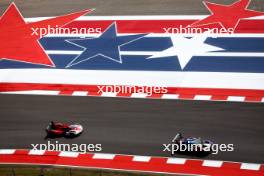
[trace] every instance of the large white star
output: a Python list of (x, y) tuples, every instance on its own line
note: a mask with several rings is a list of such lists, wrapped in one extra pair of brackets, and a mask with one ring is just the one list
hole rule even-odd
[(181, 67), (183, 70), (185, 67), (189, 62), (193, 56), (197, 56), (202, 55), (209, 52), (222, 50), (224, 49), (214, 46), (204, 43), (207, 38), (207, 36), (204, 32), (204, 34), (200, 34), (195, 36), (192, 38), (186, 38), (181, 35), (172, 35), (171, 38), (172, 44), (173, 46), (167, 49), (157, 53), (146, 59), (149, 59), (160, 58), (164, 57), (177, 56)]

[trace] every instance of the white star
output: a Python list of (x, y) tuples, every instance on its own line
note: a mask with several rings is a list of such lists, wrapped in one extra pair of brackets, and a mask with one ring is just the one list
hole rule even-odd
[(207, 35), (203, 34), (199, 34), (201, 35), (197, 35), (192, 38), (186, 38), (181, 35), (173, 35), (172, 34), (171, 39), (173, 46), (156, 54), (152, 55), (153, 56), (146, 58), (148, 59), (159, 58), (164, 57), (177, 56), (181, 67), (183, 70), (185, 67), (189, 62), (193, 56), (198, 56), (208, 52), (223, 50), (223, 49), (218, 47), (203, 43), (207, 40)]

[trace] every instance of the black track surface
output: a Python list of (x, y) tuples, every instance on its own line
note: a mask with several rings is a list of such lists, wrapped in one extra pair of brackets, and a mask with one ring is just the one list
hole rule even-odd
[[(96, 11), (90, 14), (91, 16), (96, 15), (196, 15), (209, 14), (209, 12), (202, 2), (204, 0), (66, 0), (68, 1), (62, 0), (15, 0), (16, 4), (21, 11), (25, 17), (48, 16), (60, 15), (71, 12), (75, 12), (80, 10), (92, 8), (96, 8)], [(250, 4), (249, 8), (255, 10), (264, 11), (263, 0), (252, 0)], [(0, 0), (0, 15), (4, 11), (13, 0)], [(210, 0), (210, 2), (218, 3), (223, 4), (230, 4), (238, 0)]]
[[(83, 134), (79, 137), (74, 139), (68, 139), (62, 138), (56, 139), (52, 139), (53, 143), (57, 140), (61, 143), (75, 143), (79, 144), (100, 143), (103, 145), (103, 152), (112, 153), (144, 155), (161, 156), (169, 156), (169, 153), (162, 152), (162, 144), (167, 143), (172, 139), (177, 132), (181, 131), (184, 135), (191, 136), (200, 136), (200, 137), (213, 140), (215, 143), (234, 144), (235, 148), (235, 152), (222, 152), (217, 155), (210, 155), (206, 158), (225, 160), (263, 163), (264, 149), (264, 131), (263, 127), (264, 121), (264, 109), (262, 104), (193, 101), (161, 100), (130, 99), (122, 98), (71, 97), (45, 96), (8, 95), (0, 95), (0, 148), (31, 148), (30, 144), (43, 143), (48, 143), (45, 139), (45, 128), (50, 120), (65, 122), (79, 122), (84, 126), (85, 130)], [(176, 155), (179, 157), (189, 157), (184, 155)]]

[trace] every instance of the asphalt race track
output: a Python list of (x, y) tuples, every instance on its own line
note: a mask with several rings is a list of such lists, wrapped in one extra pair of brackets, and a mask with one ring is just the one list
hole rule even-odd
[[(61, 15), (66, 13), (75, 12), (80, 10), (92, 8), (96, 8), (96, 10), (88, 16), (99, 15), (198, 15), (209, 14), (208, 10), (204, 6), (202, 2), (204, 0), (135, 0), (131, 1), (117, 0), (74, 0), (70, 1), (60, 0), (47, 0), (43, 1), (39, 0), (17, 0), (15, 2), (18, 7), (21, 11), (24, 17), (48, 16)], [(252, 0), (249, 7), (254, 10), (264, 11), (263, 0)], [(13, 0), (1, 0), (0, 5), (0, 13), (1, 15)], [(218, 3), (223, 4), (229, 4), (237, 0), (210, 0), (210, 2)]]
[[(181, 131), (184, 135), (191, 136), (198, 136), (213, 140), (215, 143), (234, 144), (235, 148), (235, 152), (222, 152), (217, 155), (210, 155), (206, 158), (222, 160), (250, 162), (256, 162), (263, 163), (263, 159), (264, 153), (263, 148), (264, 144), (263, 137), (264, 133), (263, 126), (264, 121), (263, 117), (264, 113), (264, 109), (262, 104), (255, 104), (216, 102), (190, 101), (162, 100), (129, 99), (123, 98), (70, 97), (46, 96), (6, 95), (0, 95), (1, 104), (0, 107), (1, 124), (0, 133), (0, 144), (1, 148), (31, 148), (30, 144), (47, 143), (45, 139), (45, 128), (50, 120), (66, 122), (79, 122), (84, 126), (85, 130), (79, 138), (69, 139), (62, 138), (52, 139), (54, 144), (56, 139), (61, 143), (74, 143), (79, 144), (100, 143), (103, 147), (103, 152), (110, 153), (161, 156), (169, 156), (169, 154), (162, 151), (162, 144), (167, 143), (172, 139), (177, 132)], [(176, 155), (179, 157), (189, 157), (184, 155)]]

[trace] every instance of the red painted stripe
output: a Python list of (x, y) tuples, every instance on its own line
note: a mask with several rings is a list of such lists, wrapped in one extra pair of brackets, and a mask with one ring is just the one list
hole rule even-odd
[[(195, 20), (162, 20), (156, 19), (158, 20), (103, 20), (81, 21), (75, 21), (64, 27), (74, 30), (73, 28), (86, 28), (87, 30), (87, 27), (96, 29), (97, 28), (101, 28), (101, 31), (104, 31), (109, 25), (115, 21), (117, 24), (119, 33), (163, 33), (167, 32), (163, 28), (169, 29), (167, 28), (178, 28), (182, 27), (183, 28), (195, 22)], [(241, 20), (239, 24), (236, 29), (236, 33), (264, 33), (264, 22), (263, 18), (258, 20)], [(215, 28), (219, 29), (222, 27), (218, 24), (210, 24), (212, 25), (207, 25), (200, 27), (204, 31), (208, 30), (209, 26), (211, 28)], [(96, 33), (96, 31), (91, 30), (90, 33)]]
[(73, 93), (73, 91), (71, 90), (63, 90), (61, 91), (60, 91), (59, 95), (72, 95)]
[(254, 102), (259, 102), (263, 99), (261, 97), (257, 97), (247, 96), (245, 99), (245, 101)]
[[(222, 96), (222, 98), (223, 98), (228, 95), (229, 96), (246, 96), (259, 97), (263, 97), (264, 95), (264, 90), (243, 89), (231, 89), (213, 88), (177, 88), (169, 87), (168, 89), (168, 93), (177, 94), (184, 94), (193, 95), (191, 94), (198, 95), (215, 95)], [(215, 97), (214, 97), (212, 98), (217, 98)]]
[(179, 94), (179, 99), (190, 99), (190, 100), (194, 99), (195, 95), (196, 94), (192, 94), (182, 93), (184, 94)]
[(217, 101), (217, 100), (221, 101), (222, 100), (227, 100), (228, 96), (224, 95), (213, 95), (211, 98), (211, 100)]
[(44, 155), (51, 156), (55, 156), (59, 155), (60, 152), (56, 151), (45, 151)]
[[(212, 95), (212, 100), (226, 100), (228, 95), (229, 96), (243, 96), (247, 97), (246, 100), (255, 101), (261, 101), (261, 100), (264, 96), (264, 90), (237, 89), (229, 89), (207, 88), (184, 88), (168, 87), (167, 90), (168, 90), (167, 94), (179, 94), (180, 96), (179, 98), (189, 99), (193, 99), (195, 95)], [(99, 90), (98, 85), (82, 85), (60, 84), (49, 84), (27, 83), (0, 83), (0, 92), (16, 91), (37, 90), (49, 90), (60, 91), (61, 96), (62, 95), (70, 95), (75, 91), (89, 91), (88, 95), (99, 96), (101, 95), (101, 92), (98, 93)], [(159, 97), (163, 94), (152, 94), (154, 95), (150, 97)], [(129, 94), (119, 94), (117, 95), (124, 96), (129, 96)], [(136, 93), (138, 92), (133, 92)]]
[(92, 168), (101, 168), (116, 169), (136, 171), (140, 171), (144, 172), (146, 171), (156, 173), (161, 172), (165, 173), (194, 174), (216, 176), (228, 175), (245, 176), (260, 176), (264, 174), (264, 166), (260, 164), (260, 170), (246, 170), (240, 169), (242, 163), (224, 162), (221, 167), (213, 167), (203, 166), (203, 160), (188, 160), (183, 164), (167, 164), (167, 158), (159, 157), (151, 157), (150, 162), (139, 162), (133, 161), (133, 156), (120, 155), (116, 155), (113, 159), (93, 159), (93, 154), (79, 154), (78, 158), (66, 157), (62, 157), (58, 156), (59, 152), (45, 152), (45, 155), (28, 155), (28, 152), (24, 151), (16, 151), (15, 154), (0, 154), (0, 163), (11, 163), (46, 164), (56, 165), (77, 166)]
[(154, 93), (148, 96), (146, 97), (149, 98), (161, 98), (163, 94), (156, 94)]
[(117, 93), (117, 96), (120, 97), (131, 97), (132, 93)]
[(15, 155), (26, 155), (30, 152), (27, 150), (16, 150), (15, 153)]
[(89, 91), (88, 95), (91, 96), (101, 96), (103, 94), (101, 92), (95, 91)]

